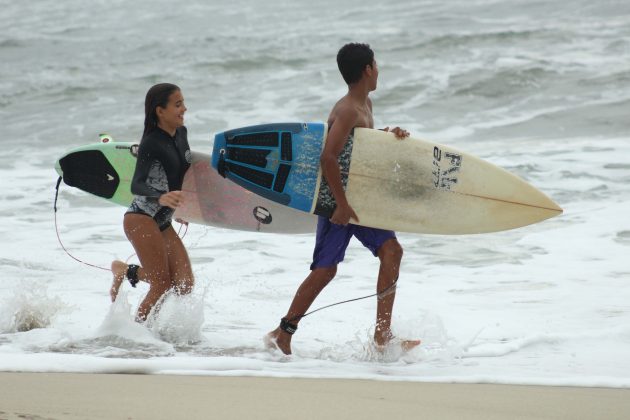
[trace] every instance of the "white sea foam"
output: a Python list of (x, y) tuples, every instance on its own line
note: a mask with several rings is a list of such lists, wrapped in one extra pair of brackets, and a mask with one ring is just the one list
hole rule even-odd
[[(394, 4), (348, 0), (336, 17), (319, 13), (319, 7), (340, 6), (331, 0), (295, 7), (273, 0), (264, 8), (240, 2), (229, 8), (206, 2), (191, 2), (167, 15), (118, 0), (87, 5), (73, 1), (24, 6), (19, 2), (6, 3), (1, 18), (0, 115), (3, 121), (0, 177), (5, 180), (0, 205), (0, 371), (108, 372), (363, 378), (401, 380), (630, 387), (630, 288), (629, 246), (630, 180), (628, 125), (630, 14), (619, 2), (525, 3), (507, 0), (452, 2), (402, 0)], [(381, 353), (372, 344), (375, 304), (373, 298), (333, 307), (304, 318), (293, 340), (293, 356), (266, 351), (260, 338), (276, 326), (309, 268), (314, 235), (266, 235), (191, 225), (185, 240), (197, 282), (193, 295), (166, 297), (159, 312), (143, 325), (133, 322), (137, 306), (148, 290), (144, 283), (133, 289), (126, 283), (114, 305), (109, 300), (110, 273), (84, 266), (64, 255), (53, 228), (54, 160), (67, 149), (97, 140), (98, 133), (108, 132), (118, 139), (139, 139), (142, 130), (144, 93), (152, 83), (171, 80), (182, 87), (189, 110), (185, 117), (193, 149), (210, 151), (214, 132), (257, 123), (298, 120), (323, 121), (345, 89), (335, 63), (336, 48), (353, 39), (373, 45), (380, 70), (379, 88), (372, 94), (376, 126), (401, 125), (418, 137), (432, 139), (477, 154), (521, 176), (559, 202), (566, 213), (543, 223), (513, 231), (477, 236), (447, 237), (398, 234), (405, 251), (396, 300), (393, 329), (397, 338), (422, 339), (422, 345), (405, 354), (394, 343)], [(62, 184), (58, 204), (59, 233), (67, 249), (79, 259), (104, 267), (134, 253), (120, 226), (124, 210)], [(319, 296), (313, 308), (374, 292), (379, 261), (353, 240), (335, 279)], [(172, 27), (168, 37), (156, 40), (155, 27)], [(282, 5), (284, 20), (274, 14)]]

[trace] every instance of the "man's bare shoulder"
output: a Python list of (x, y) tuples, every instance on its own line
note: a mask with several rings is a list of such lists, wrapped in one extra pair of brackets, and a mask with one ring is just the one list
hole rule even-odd
[(336, 103), (331, 112), (329, 119), (329, 123), (336, 121), (345, 121), (343, 122), (354, 124), (358, 117), (359, 113), (356, 106), (352, 100), (348, 97), (343, 97)]

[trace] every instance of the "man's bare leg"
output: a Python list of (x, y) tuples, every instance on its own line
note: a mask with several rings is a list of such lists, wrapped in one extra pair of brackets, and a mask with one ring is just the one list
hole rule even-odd
[[(393, 337), (391, 330), (391, 321), (396, 291), (395, 283), (398, 279), (401, 260), (402, 261), (403, 249), (395, 238), (391, 238), (382, 244), (378, 251), (378, 256), (381, 262), (378, 278), (377, 287), (377, 292), (382, 294), (377, 297), (377, 313), (374, 340), (376, 345), (379, 350), (383, 350)], [(405, 352), (420, 344), (420, 340), (402, 340), (401, 346)]]
[[(302, 315), (306, 313), (313, 302), (319, 294), (335, 276), (338, 267), (334, 266), (333, 267), (319, 268), (313, 269), (297, 290), (289, 309), (285, 317), (291, 324), (298, 325)], [(282, 330), (278, 327), (265, 336), (265, 342), (268, 347), (280, 349), (284, 354), (291, 355), (291, 341), (292, 335)]]

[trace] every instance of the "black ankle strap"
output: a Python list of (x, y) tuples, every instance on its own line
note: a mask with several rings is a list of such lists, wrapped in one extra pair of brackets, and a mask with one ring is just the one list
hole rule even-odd
[(134, 264), (129, 264), (127, 269), (126, 276), (129, 281), (131, 285), (131, 286), (135, 288), (137, 283), (139, 282), (138, 276), (138, 272), (139, 266)]
[(293, 335), (297, 330), (297, 325), (295, 324), (290, 323), (288, 319), (287, 318), (283, 318), (281, 319), (280, 328), (281, 330), (291, 335)]

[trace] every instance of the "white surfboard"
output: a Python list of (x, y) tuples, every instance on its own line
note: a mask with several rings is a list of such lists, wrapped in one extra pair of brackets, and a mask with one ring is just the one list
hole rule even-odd
[(392, 134), (378, 130), (356, 128), (346, 190), (347, 198), (363, 225), (402, 231), (442, 234), (462, 234), (491, 232), (511, 229), (535, 223), (560, 214), (563, 210), (542, 192), (520, 178), (482, 159), (446, 146), (414, 138), (399, 140)]

